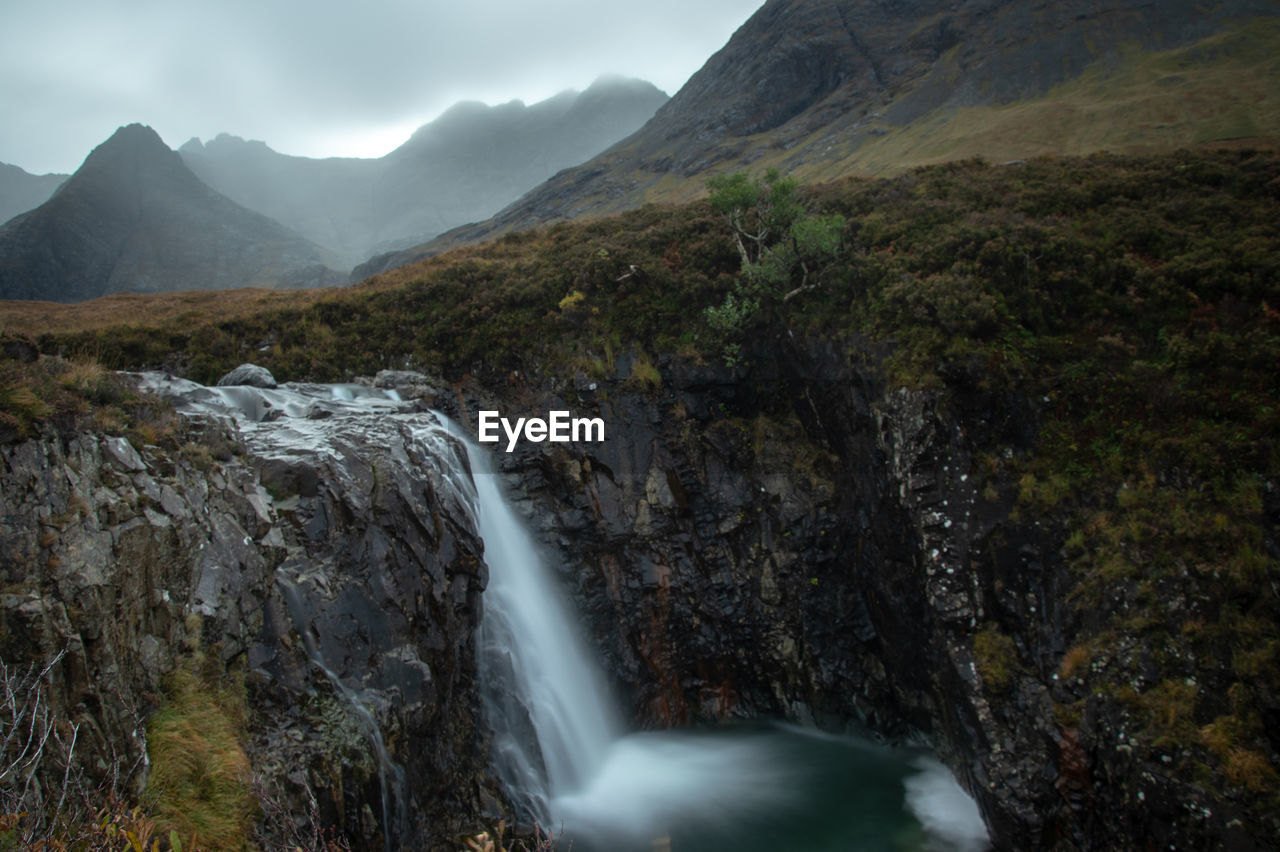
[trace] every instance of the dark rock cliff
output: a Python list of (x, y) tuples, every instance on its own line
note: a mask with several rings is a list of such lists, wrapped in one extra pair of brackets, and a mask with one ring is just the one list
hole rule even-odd
[[(637, 723), (654, 727), (736, 717), (779, 716), (837, 731), (863, 725), (891, 738), (925, 735), (978, 801), (999, 849), (1136, 847), (1145, 842), (1263, 848), (1271, 827), (1210, 799), (1206, 790), (1162, 764), (1136, 759), (1124, 740), (1124, 723), (1097, 700), (1077, 723), (1059, 717), (1059, 663), (1083, 617), (1072, 604), (1058, 518), (1015, 513), (1010, 484), (980, 484), (981, 455), (1018, 455), (1029, 450), (1040, 419), (1038, 402), (973, 388), (966, 395), (886, 388), (876, 380), (875, 354), (849, 345), (777, 345), (759, 350), (751, 371), (668, 360), (661, 365), (661, 386), (646, 389), (630, 375), (629, 357), (618, 356), (616, 379), (565, 383), (528, 376), (507, 378), (499, 405), (476, 386), (462, 384), (456, 401), (446, 401), (465, 422), (480, 405), (528, 415), (560, 407), (604, 417), (608, 432), (603, 445), (525, 445), (499, 460), (524, 484), (529, 517), (561, 559), (563, 574)], [(986, 637), (1009, 658), (992, 662)]]
[[(260, 442), (248, 450), (217, 420), (182, 424), (173, 452), (88, 432), (53, 435), (0, 448), (0, 573), (0, 656), (13, 670), (67, 653), (49, 674), (48, 701), (60, 720), (81, 725), (76, 757), (91, 787), (117, 778), (138, 793), (147, 773), (142, 755), (146, 721), (162, 702), (167, 677), (197, 650), (244, 684), (249, 758), (260, 785), (300, 819), (314, 796), (321, 818), (362, 848), (382, 848), (386, 830), (397, 848), (451, 848), (451, 836), (475, 825), (487, 774), (477, 708), (474, 637), (486, 575), (473, 523), (406, 425), (343, 421), (335, 414), (323, 431), (297, 447)], [(381, 766), (371, 732), (349, 694), (375, 719), (390, 762)]]

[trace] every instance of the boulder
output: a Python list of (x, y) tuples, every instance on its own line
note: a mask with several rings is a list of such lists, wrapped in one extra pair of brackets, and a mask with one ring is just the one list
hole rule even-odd
[(277, 382), (268, 370), (255, 364), (246, 363), (239, 366), (222, 377), (216, 384), (221, 387), (230, 386), (251, 386), (260, 388), (273, 389), (277, 387)]

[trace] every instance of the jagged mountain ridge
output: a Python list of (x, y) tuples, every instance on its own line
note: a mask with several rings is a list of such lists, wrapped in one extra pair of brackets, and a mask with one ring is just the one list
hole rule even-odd
[(0, 163), (0, 224), (5, 222), (22, 213), (35, 208), (46, 201), (68, 176), (64, 174), (33, 175), (14, 165)]
[(187, 165), (206, 183), (239, 203), (271, 217), (317, 243), (335, 250), (350, 267), (378, 252), (414, 245), (459, 225), (489, 216), (562, 169), (581, 163), (640, 128), (668, 98), (647, 81), (603, 76), (583, 92), (567, 91), (529, 106), (517, 100), (491, 107), (477, 102), (461, 102), (418, 130), (400, 147), (378, 159), (335, 158), (315, 159), (279, 154), (265, 145), (224, 134), (205, 144), (193, 139), (179, 149)]
[[(1010, 159), (1046, 153), (1086, 153), (1094, 150), (1167, 149), (1191, 143), (1280, 133), (1280, 110), (1272, 93), (1280, 76), (1273, 48), (1280, 40), (1276, 4), (1259, 0), (1229, 0), (1211, 7), (1188, 0), (1154, 4), (1142, 0), (1015, 3), (1008, 0), (900, 0), (768, 0), (640, 131), (587, 163), (561, 173), (488, 221), (447, 234), (433, 243), (369, 265), (368, 274), (456, 245), (551, 222), (618, 212), (649, 201), (682, 200), (702, 193), (707, 175), (728, 169), (774, 167), (820, 181), (850, 174), (885, 174), (923, 163), (976, 155)], [(1235, 80), (1217, 70), (1222, 62), (1235, 62), (1253, 72), (1250, 91), (1235, 91)], [(1212, 41), (1234, 25), (1238, 28), (1235, 41)], [(1063, 92), (1059, 87), (1078, 80), (1088, 91)], [(1027, 105), (1026, 114), (1010, 113), (1011, 105)], [(1184, 55), (1176, 48), (1200, 45)]]
[(163, 292), (187, 289), (227, 289), (249, 286), (282, 287), (319, 286), (339, 283), (343, 278), (325, 264), (330, 260), (323, 250), (266, 217), (242, 207), (203, 184), (151, 128), (138, 124), (123, 127), (97, 148), (47, 202), (0, 227), (0, 298), (77, 301), (117, 292)]

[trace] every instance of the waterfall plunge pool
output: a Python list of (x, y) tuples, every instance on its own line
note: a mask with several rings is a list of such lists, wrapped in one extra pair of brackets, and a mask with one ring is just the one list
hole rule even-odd
[(480, 641), (487, 714), (494, 731), (496, 769), (516, 804), (563, 841), (558, 847), (587, 852), (788, 852), (948, 850), (976, 852), (989, 845), (977, 807), (944, 766), (932, 758), (853, 737), (829, 735), (788, 725), (748, 722), (695, 730), (625, 733), (595, 661), (570, 625), (577, 620), (559, 591), (537, 543), (510, 506), (487, 453), (464, 437), (476, 489), (473, 507), (490, 571)]
[(913, 754), (855, 737), (828, 735), (787, 725), (752, 723), (701, 729), (629, 734), (614, 742), (600, 771), (580, 792), (556, 797), (551, 804), (565, 846), (581, 852), (672, 850), (679, 852), (730, 850), (737, 852), (819, 852), (935, 850), (974, 852), (987, 848), (987, 834), (975, 805), (942, 764), (923, 754)]

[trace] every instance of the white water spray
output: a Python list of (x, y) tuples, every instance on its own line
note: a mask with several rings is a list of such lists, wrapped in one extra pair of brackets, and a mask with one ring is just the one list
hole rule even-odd
[[(495, 736), (497, 768), (505, 784), (544, 825), (553, 818), (551, 798), (580, 788), (596, 774), (621, 730), (599, 672), (571, 627), (573, 620), (528, 531), (503, 496), (487, 455), (467, 440), (469, 459), (476, 487), (476, 518), (490, 572), (480, 633), (481, 677), (488, 685), (486, 704)], [(530, 727), (537, 740), (529, 740)]]
[[(945, 768), (935, 762), (911, 767), (900, 753), (859, 740), (782, 727), (734, 729), (700, 734), (689, 732), (622, 733), (604, 683), (572, 624), (576, 621), (558, 593), (556, 581), (527, 530), (507, 502), (485, 451), (463, 436), (476, 485), (475, 513), (489, 571), (481, 633), (481, 671), (490, 721), (494, 729), (496, 769), (517, 805), (544, 825), (563, 829), (576, 849), (647, 850), (659, 848), (804, 850), (900, 848), (980, 850), (986, 847), (986, 833), (976, 808)], [(945, 802), (946, 807), (917, 822), (911, 812)], [(907, 830), (921, 834), (917, 843), (890, 838)]]

